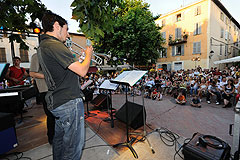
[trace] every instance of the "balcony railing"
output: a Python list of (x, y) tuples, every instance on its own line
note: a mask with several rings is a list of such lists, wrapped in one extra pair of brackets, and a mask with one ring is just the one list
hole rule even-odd
[(169, 40), (168, 45), (172, 46), (175, 45), (185, 43), (187, 42), (187, 39), (185, 38), (181, 38), (183, 39)]

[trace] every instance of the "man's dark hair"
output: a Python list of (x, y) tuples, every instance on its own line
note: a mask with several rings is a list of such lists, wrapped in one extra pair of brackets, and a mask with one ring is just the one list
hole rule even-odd
[(17, 59), (21, 61), (20, 57), (14, 57), (13, 60), (17, 60)]
[(48, 32), (52, 32), (53, 30), (53, 26), (55, 22), (58, 22), (61, 27), (63, 27), (63, 25), (68, 24), (66, 20), (60, 16), (48, 10), (48, 12), (47, 10), (43, 16), (42, 21), (42, 25), (44, 33)]

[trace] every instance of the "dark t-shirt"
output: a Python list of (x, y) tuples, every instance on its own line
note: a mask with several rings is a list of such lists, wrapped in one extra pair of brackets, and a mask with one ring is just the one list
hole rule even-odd
[(52, 94), (53, 98), (53, 109), (54, 109), (63, 104), (71, 100), (81, 97), (82, 94), (80, 88), (79, 80), (79, 76), (75, 73), (68, 69), (68, 66), (73, 63), (77, 61), (79, 59), (76, 59), (65, 45), (60, 41), (56, 38), (45, 34), (41, 36), (41, 44), (40, 42), (41, 53), (43, 60), (53, 79), (55, 83), (56, 88), (54, 90)]
[(194, 104), (199, 104), (200, 102), (200, 100), (198, 98), (196, 99), (193, 98), (192, 101)]

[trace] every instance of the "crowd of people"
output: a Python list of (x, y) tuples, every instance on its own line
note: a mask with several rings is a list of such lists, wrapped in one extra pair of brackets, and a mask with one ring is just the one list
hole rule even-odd
[[(150, 72), (132, 87), (128, 88), (124, 88), (126, 87), (121, 85), (115, 93), (121, 93), (127, 90), (131, 95), (139, 95), (143, 92), (145, 98), (148, 98), (154, 100), (162, 100), (166, 95), (171, 96), (175, 99), (177, 104), (186, 104), (186, 97), (190, 97), (190, 104), (195, 107), (201, 107), (201, 102), (205, 99), (208, 104), (213, 103), (214, 98), (216, 105), (222, 104), (224, 109), (225, 108), (233, 106), (238, 100), (240, 96), (240, 69), (238, 66), (226, 67), (220, 71), (217, 67), (209, 69), (202, 69), (200, 66), (195, 69), (182, 70), (174, 71), (168, 71)], [(99, 76), (96, 74), (91, 74), (85, 77), (82, 81), (83, 82), (90, 79), (94, 82), (91, 88), (94, 88), (96, 94), (100, 93), (99, 92), (98, 88), (102, 82), (106, 79), (111, 79), (116, 77), (120, 73), (115, 73), (115, 74), (103, 76)]]

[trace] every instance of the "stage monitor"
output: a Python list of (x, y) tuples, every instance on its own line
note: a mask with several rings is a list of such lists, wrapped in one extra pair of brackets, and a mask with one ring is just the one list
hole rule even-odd
[(8, 63), (1, 63), (0, 66), (0, 82), (2, 82), (5, 77), (6, 74), (8, 70), (10, 64)]

